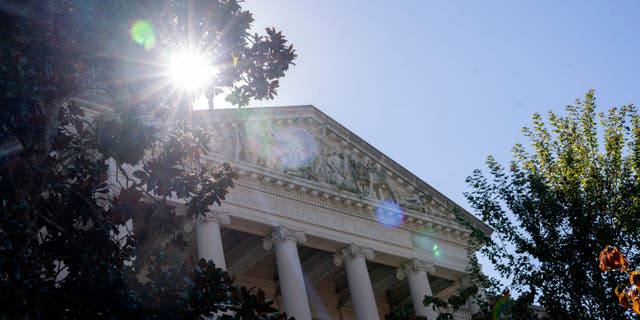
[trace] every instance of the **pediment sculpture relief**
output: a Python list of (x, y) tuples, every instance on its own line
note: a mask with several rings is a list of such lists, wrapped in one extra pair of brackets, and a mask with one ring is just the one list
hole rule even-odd
[(272, 121), (244, 121), (232, 126), (214, 128), (216, 140), (212, 144), (212, 152), (227, 157), (264, 167), (300, 178), (326, 184), (357, 195), (362, 198), (394, 203), (406, 209), (425, 213), (429, 213), (429, 199), (425, 194), (412, 192), (401, 186), (393, 179), (379, 163), (375, 163), (367, 156), (362, 155), (357, 150), (343, 142), (335, 141), (327, 136), (327, 128), (320, 124), (301, 121), (294, 123), (276, 123)]

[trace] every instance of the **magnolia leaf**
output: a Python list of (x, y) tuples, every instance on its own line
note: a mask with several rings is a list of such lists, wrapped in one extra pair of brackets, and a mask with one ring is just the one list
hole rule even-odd
[(139, 170), (137, 170), (132, 173), (136, 178), (137, 178), (143, 181), (147, 179), (149, 176), (145, 171)]

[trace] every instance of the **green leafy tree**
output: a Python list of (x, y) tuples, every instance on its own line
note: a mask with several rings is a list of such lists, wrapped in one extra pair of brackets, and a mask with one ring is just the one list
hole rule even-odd
[[(596, 113), (594, 91), (588, 91), (585, 97), (566, 107), (567, 114), (563, 116), (550, 112), (546, 122), (538, 113), (533, 116), (533, 127), (522, 129), (530, 145), (516, 144), (513, 149), (514, 159), (506, 168), (490, 156), (487, 161), (489, 172), (487, 176), (477, 169), (467, 180), (472, 189), (466, 196), (479, 216), (495, 230), (492, 238), (474, 232), (482, 253), (502, 276), (511, 280), (510, 288), (517, 292), (536, 292), (534, 301), (543, 307), (548, 318), (557, 319), (630, 319), (634, 316), (618, 305), (617, 300), (611, 289), (624, 280), (614, 273), (602, 274), (598, 267), (598, 252), (607, 245), (614, 244), (634, 257), (631, 262), (637, 264), (639, 259), (640, 237), (640, 119), (635, 106), (629, 105), (611, 109), (606, 113)], [(487, 293), (499, 296), (496, 287), (486, 286)]]
[[(140, 119), (140, 113), (168, 116), (201, 92), (211, 98), (223, 88), (229, 88), (228, 100), (244, 106), (252, 99), (270, 99), (276, 94), (277, 84), (296, 56), (280, 32), (268, 28), (266, 36), (248, 34), (253, 17), (234, 0), (204, 1), (195, 0), (149, 1), (20, 0), (3, 2), (0, 12), (0, 102), (3, 112), (0, 122), (0, 319), (81, 318), (134, 318), (193, 319), (217, 315), (246, 319), (287, 318), (277, 313), (262, 291), (237, 287), (223, 270), (216, 268), (213, 261), (197, 260), (189, 255), (182, 227), (185, 222), (205, 215), (211, 206), (223, 201), (236, 176), (229, 164), (214, 166), (199, 160), (211, 138), (205, 131), (179, 120), (167, 130), (148, 127)], [(185, 49), (192, 45), (199, 47), (212, 64), (219, 65), (220, 73), (197, 92), (172, 91), (164, 76), (163, 57), (172, 50)], [(98, 114), (87, 114), (71, 97), (94, 98), (96, 103), (110, 107)], [(168, 198), (183, 200), (186, 209), (180, 214)]]

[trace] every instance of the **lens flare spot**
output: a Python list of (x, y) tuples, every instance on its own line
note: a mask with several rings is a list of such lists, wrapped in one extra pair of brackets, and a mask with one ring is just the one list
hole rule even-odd
[(242, 133), (243, 139), (246, 139), (246, 148), (241, 151), (240, 158), (279, 171), (283, 171), (295, 176), (308, 178), (311, 174), (312, 166), (318, 154), (318, 148), (314, 137), (303, 127), (298, 126), (280, 127), (269, 124), (259, 121), (251, 122), (246, 124)]
[(499, 320), (506, 319), (508, 312), (511, 308), (513, 301), (509, 296), (503, 296), (499, 298), (498, 298), (496, 302), (493, 310), (492, 319), (495, 320)]
[(144, 47), (145, 50), (150, 50), (154, 48), (156, 44), (156, 37), (155, 32), (152, 26), (148, 21), (144, 20), (136, 20), (132, 25), (130, 29), (130, 33), (131, 37), (135, 42)]
[(253, 163), (264, 166), (266, 166), (269, 152), (273, 143), (270, 125), (262, 122), (254, 121), (248, 121), (241, 132), (242, 138), (246, 139), (246, 148), (241, 149), (241, 159)]
[(389, 201), (381, 201), (376, 204), (375, 211), (375, 215), (378, 222), (384, 226), (389, 227), (394, 227), (398, 226), (403, 223), (404, 217), (404, 213), (401, 207), (397, 204), (393, 202)]
[(442, 254), (441, 253), (437, 244), (434, 244), (433, 249), (432, 247), (433, 255), (436, 257), (441, 257)]
[(314, 137), (304, 129), (306, 128), (295, 126), (278, 129), (275, 135), (275, 152), (279, 154), (277, 156), (284, 169), (295, 170), (303, 170), (306, 168), (310, 169), (311, 165), (317, 154), (317, 146)]

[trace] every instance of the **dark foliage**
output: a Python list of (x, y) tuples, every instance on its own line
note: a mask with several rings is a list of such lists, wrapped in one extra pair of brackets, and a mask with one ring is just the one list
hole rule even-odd
[[(450, 296), (446, 301), (434, 296), (425, 296), (423, 300), (424, 305), (440, 312), (436, 320), (454, 320), (455, 318), (452, 312), (458, 311), (461, 307), (466, 305), (468, 301), (476, 302), (479, 289), (476, 285), (461, 287), (456, 294)], [(474, 315), (474, 319), (485, 319), (485, 317), (482, 317), (482, 312)], [(492, 319), (490, 316), (486, 319)]]
[[(70, 0), (48, 1), (3, 1), (0, 14), (0, 103), (3, 111), (0, 123), (0, 318), (12, 319), (67, 318), (141, 318), (192, 319), (232, 310), (235, 318), (249, 319), (287, 318), (278, 314), (261, 291), (237, 287), (224, 271), (215, 267), (214, 262), (194, 259), (187, 249), (182, 226), (208, 213), (210, 205), (222, 203), (236, 176), (229, 164), (214, 167), (199, 160), (212, 137), (180, 120), (170, 128), (155, 129), (144, 125), (138, 116), (143, 112), (166, 115), (189, 102), (189, 97), (173, 95), (159, 72), (163, 52), (193, 44), (206, 48), (213, 62), (221, 66), (219, 75), (203, 90), (210, 96), (224, 87), (232, 87), (228, 100), (244, 106), (252, 99), (267, 99), (275, 96), (279, 81), (296, 55), (279, 32), (269, 28), (265, 36), (247, 34), (252, 18), (250, 13), (242, 10), (236, 1), (79, 1)], [(140, 44), (131, 39), (130, 28), (135, 19), (145, 19), (155, 28), (153, 42)], [(108, 107), (98, 114), (86, 113), (72, 97), (91, 98), (98, 104)], [(183, 209), (171, 204), (176, 198), (185, 202)]]
[(394, 302), (389, 292), (387, 290), (387, 303), (389, 304), (390, 308), (389, 312), (384, 316), (384, 320), (426, 320), (426, 317), (421, 316), (417, 316), (414, 311), (412, 306), (404, 307), (398, 307)]
[(413, 308), (393, 308), (385, 315), (384, 319), (387, 320), (425, 320), (428, 318), (421, 316), (416, 316), (414, 312), (413, 313)]

